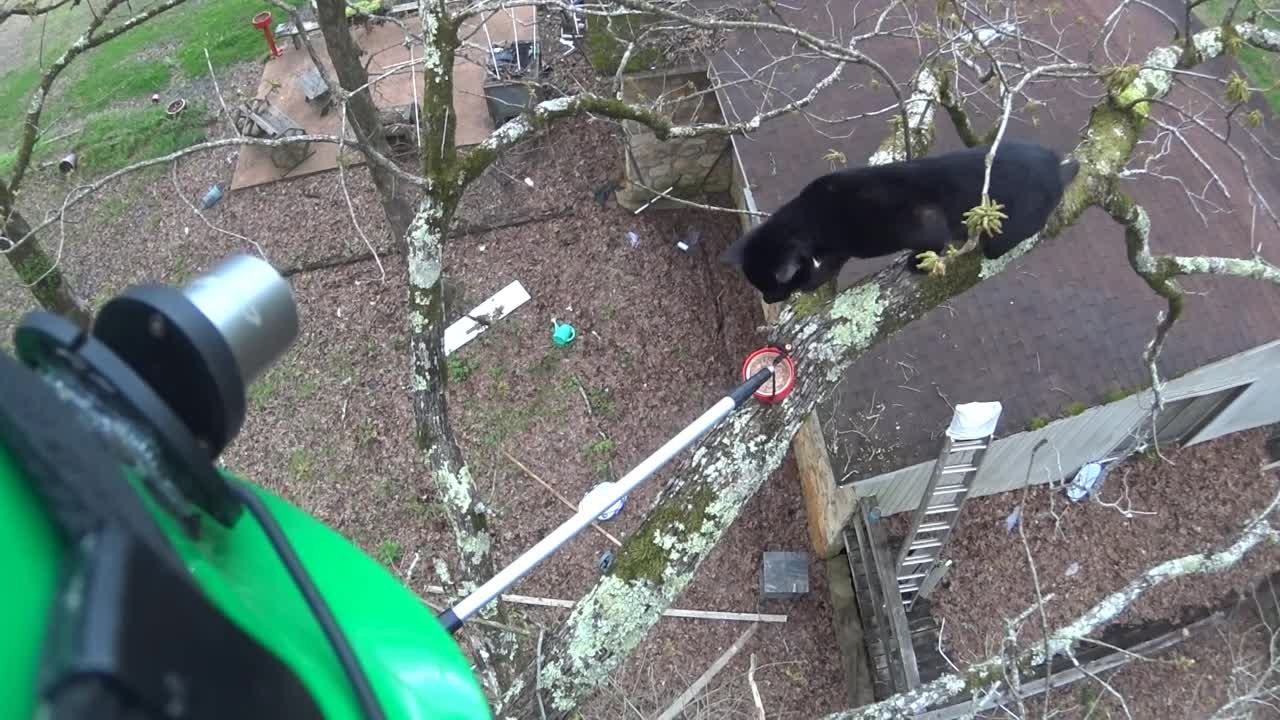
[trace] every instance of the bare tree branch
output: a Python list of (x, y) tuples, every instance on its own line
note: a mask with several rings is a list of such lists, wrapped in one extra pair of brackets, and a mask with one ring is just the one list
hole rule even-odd
[(72, 0), (59, 0), (55, 2), (43, 5), (36, 3), (25, 4), (18, 0), (14, 0), (4, 7), (0, 7), (0, 25), (11, 16), (24, 16), (32, 19), (51, 12), (72, 2)]

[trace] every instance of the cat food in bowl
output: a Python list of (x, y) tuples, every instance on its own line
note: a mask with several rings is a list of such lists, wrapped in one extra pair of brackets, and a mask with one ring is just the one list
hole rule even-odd
[[(762, 386), (754, 392), (754, 397), (759, 401), (766, 404), (776, 404), (782, 402), (793, 391), (795, 384), (795, 366), (790, 357), (784, 357), (781, 362), (774, 366), (775, 373), (773, 378), (766, 380)], [(766, 347), (753, 352), (746, 360), (743, 367), (743, 381), (747, 380), (765, 367), (775, 362), (782, 354), (780, 350), (770, 347)]]

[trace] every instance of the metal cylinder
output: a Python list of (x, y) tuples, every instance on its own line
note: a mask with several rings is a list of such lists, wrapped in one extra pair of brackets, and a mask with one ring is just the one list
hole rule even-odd
[(245, 385), (249, 385), (283, 354), (298, 335), (299, 323), (296, 304), (288, 283), (270, 264), (256, 257), (241, 255), (229, 258), (209, 273), (193, 280), (182, 292), (217, 329), (231, 350)]
[(73, 152), (65, 156), (59, 163), (59, 171), (63, 174), (69, 173), (77, 169), (78, 159), (77, 153)]

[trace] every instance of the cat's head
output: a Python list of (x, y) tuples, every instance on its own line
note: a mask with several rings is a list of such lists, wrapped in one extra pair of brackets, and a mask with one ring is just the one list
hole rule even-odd
[(820, 262), (809, 250), (811, 245), (806, 238), (797, 236), (794, 230), (775, 216), (753, 229), (730, 245), (721, 256), (722, 262), (741, 269), (747, 279), (762, 295), (766, 303), (782, 302), (795, 292), (816, 290), (825, 279)]

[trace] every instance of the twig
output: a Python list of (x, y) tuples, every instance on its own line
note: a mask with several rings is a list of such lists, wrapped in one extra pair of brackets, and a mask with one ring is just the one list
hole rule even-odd
[(537, 698), (540, 715), (542, 720), (546, 720), (546, 714), (544, 705), (541, 694), (541, 689), (540, 680), (542, 673), (542, 652), (545, 630), (540, 627), (538, 636), (537, 647), (536, 665), (537, 671), (535, 675), (536, 679), (535, 694)]
[(261, 246), (252, 239), (229, 230), (217, 226), (210, 222), (203, 212), (182, 193), (177, 180), (177, 171), (179, 159), (175, 158), (171, 166), (171, 179), (175, 193), (192, 211), (195, 215), (201, 219), (205, 225), (216, 232), (235, 238), (250, 244), (264, 260), (270, 261)]
[(768, 218), (770, 213), (736, 208), (723, 207), (695, 202), (676, 197), (669, 194), (675, 186), (665, 191), (659, 191), (632, 179), (630, 183), (648, 192), (652, 193), (656, 196), (632, 213), (637, 215), (653, 203), (660, 199), (665, 199), (683, 206), (708, 211), (729, 213), (737, 215), (745, 215), (753, 217)]
[(748, 681), (752, 694), (755, 706), (758, 712), (759, 720), (766, 720), (766, 715), (761, 695), (758, 687), (755, 681), (755, 673), (757, 669), (755, 655), (753, 652), (750, 656), (748, 675)]
[[(513, 463), (530, 477), (541, 485), (567, 507), (575, 512), (579, 509), (570, 502), (550, 485), (544, 481), (523, 464), (504, 449), (503, 452), (507, 459)], [(621, 547), (622, 543), (612, 535), (605, 530), (597, 523), (593, 521), (590, 525), (617, 547)]]
[(387, 277), (385, 268), (378, 253), (373, 244), (365, 234), (358, 220), (348, 189), (346, 181), (345, 164), (342, 157), (347, 133), (347, 103), (342, 105), (342, 121), (339, 135), (338, 158), (337, 164), (339, 184), (345, 199), (350, 218), (357, 233), (368, 249), (380, 273), (380, 282), (385, 284)]
[(229, 124), (237, 136), (242, 135), (229, 111), (222, 95), (211, 61), (210, 56), (206, 46), (203, 50), (210, 76), (218, 101)]
[(642, 212), (661, 199), (669, 197), (669, 193), (676, 188), (674, 184), (665, 191), (656, 192), (655, 196), (643, 204), (633, 212), (633, 215), (638, 215)]
[[(723, 670), (753, 635), (759, 626), (753, 623), (739, 637), (717, 660), (679, 696), (654, 720), (672, 720), (680, 714), (689, 703), (693, 701), (718, 673)], [(751, 664), (754, 671), (754, 656)]]

